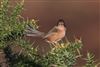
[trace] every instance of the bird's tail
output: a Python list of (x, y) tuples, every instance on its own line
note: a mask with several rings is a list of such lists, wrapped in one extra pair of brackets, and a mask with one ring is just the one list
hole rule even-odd
[(39, 37), (43, 37), (44, 35), (44, 33), (32, 28), (33, 27), (28, 26), (27, 27), (24, 33), (26, 36), (30, 36)]

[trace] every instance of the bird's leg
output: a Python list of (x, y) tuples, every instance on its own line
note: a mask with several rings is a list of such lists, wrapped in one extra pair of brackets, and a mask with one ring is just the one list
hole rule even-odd
[(56, 43), (52, 43), (53, 46), (56, 47)]
[(59, 42), (55, 42), (54, 44), (56, 48), (59, 48), (60, 46)]

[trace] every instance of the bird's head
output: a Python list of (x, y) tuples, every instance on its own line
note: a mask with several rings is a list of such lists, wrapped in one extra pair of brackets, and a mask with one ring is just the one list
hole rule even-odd
[(57, 25), (58, 26), (65, 26), (65, 21), (63, 19), (59, 19)]

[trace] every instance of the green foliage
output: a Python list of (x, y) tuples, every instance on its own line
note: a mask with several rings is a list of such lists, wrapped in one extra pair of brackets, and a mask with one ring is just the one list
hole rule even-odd
[(84, 67), (98, 67), (99, 63), (97, 64), (95, 60), (94, 59), (95, 55), (94, 57), (94, 54), (88, 52), (87, 55), (86, 59), (85, 57), (86, 63)]
[[(36, 28), (36, 24), (35, 21), (31, 20), (28, 20), (28, 18), (26, 22), (20, 15), (21, 12), (23, 8), (23, 3), (24, 1), (17, 3), (17, 5), (13, 8), (10, 8), (9, 1), (10, 0), (4, 0), (1, 2), (0, 13), (0, 48), (1, 48), (5, 46), (5, 42), (6, 43), (9, 41), (15, 40), (19, 37), (22, 37), (26, 28), (26, 26), (30, 24), (31, 25), (33, 25), (33, 28)], [(12, 9), (12, 11), (10, 10)]]
[(94, 67), (95, 64), (93, 63), (95, 62), (94, 59), (94, 55), (90, 53), (87, 53), (87, 58), (85, 59), (87, 63), (86, 66), (87, 67), (92, 67), (90, 66)]
[[(7, 61), (9, 62), (9, 66), (12, 67), (32, 67), (37, 64), (33, 63), (33, 61), (35, 58), (35, 56), (37, 52), (38, 51), (34, 48), (32, 46), (30, 43), (24, 40), (23, 41), (23, 37), (25, 33), (25, 31), (29, 25), (34, 29), (36, 29), (37, 28), (36, 21), (32, 19), (33, 20), (26, 19), (28, 20), (24, 20), (24, 18), (20, 15), (23, 8), (23, 6), (24, 0), (21, 2), (17, 3), (15, 7), (11, 8), (9, 4), (9, 0), (2, 0), (0, 8), (0, 49), (1, 47), (4, 51), (6, 55), (6, 57), (5, 55), (6, 59), (8, 59)], [(21, 47), (21, 49), (19, 53), (14, 53), (10, 46), (12, 45), (19, 46)]]
[(40, 60), (40, 64), (44, 65), (42, 66), (45, 67), (50, 67), (52, 65), (57, 65), (57, 67), (71, 67), (75, 64), (78, 57), (80, 57), (80, 56), (77, 51), (77, 49), (80, 49), (82, 45), (82, 43), (78, 43), (77, 41), (77, 43), (73, 42), (69, 42), (67, 43), (60, 43), (58, 44), (53, 48), (52, 49), (49, 53), (48, 51), (48, 54), (41, 58), (43, 59)]
[[(38, 27), (36, 23), (38, 21), (31, 19), (33, 20), (26, 19), (28, 20), (24, 20), (24, 18), (20, 15), (24, 5), (22, 4), (24, 4), (24, 0), (20, 2), (17, 3), (15, 7), (11, 8), (9, 4), (9, 0), (2, 0), (0, 8), (0, 49), (4, 50), (5, 56), (6, 54), (5, 58), (6, 58), (9, 65), (9, 67), (53, 67), (51, 66), (59, 67), (73, 67), (76, 63), (77, 58), (81, 57), (81, 55), (80, 51), (82, 48), (82, 41), (77, 39), (75, 39), (75, 42), (63, 42), (55, 44), (55, 47), (51, 47), (51, 51), (50, 51), (45, 55), (42, 56), (38, 55), (37, 50), (37, 48), (34, 48), (30, 42), (24, 39), (25, 30), (26, 30), (28, 26), (31, 26), (34, 31)], [(88, 52), (86, 60), (87, 62), (85, 66), (86, 67), (94, 67), (95, 63), (94, 65), (94, 55), (93, 55), (89, 53)], [(18, 53), (14, 53), (12, 49), (11, 48), (12, 45), (21, 47), (20, 51)]]
[[(35, 49), (31, 46), (29, 42), (28, 42), (24, 40), (20, 39), (17, 41), (16, 40), (16, 44), (21, 44), (19, 46), (23, 47), (21, 48), (19, 53), (14, 53), (12, 49), (8, 46), (4, 49), (4, 50), (6, 54), (6, 58), (8, 59), (9, 65), (11, 67), (33, 67), (33, 66), (37, 67), (40, 65), (37, 65), (34, 61), (37, 57), (38, 56), (37, 53), (37, 49)], [(19, 43), (19, 41), (20, 41), (20, 42)]]

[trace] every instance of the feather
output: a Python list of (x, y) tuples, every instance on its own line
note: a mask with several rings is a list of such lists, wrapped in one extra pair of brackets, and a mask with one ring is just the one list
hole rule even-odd
[(26, 28), (25, 32), (23, 33), (27, 36), (39, 36), (43, 37), (44, 35), (44, 33), (32, 28), (29, 24)]
[(44, 38), (48, 37), (48, 36), (52, 35), (52, 32), (54, 35), (54, 32), (57, 32), (57, 26), (56, 26), (52, 28), (47, 34)]

